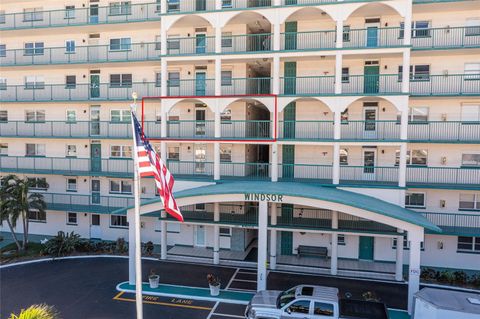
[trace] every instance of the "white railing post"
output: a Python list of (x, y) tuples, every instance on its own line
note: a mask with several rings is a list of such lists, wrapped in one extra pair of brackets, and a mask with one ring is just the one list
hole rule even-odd
[[(220, 244), (219, 225), (214, 225), (214, 237), (213, 258), (213, 263), (215, 264), (219, 264), (220, 262), (220, 258), (219, 254)], [(220, 220), (220, 206), (218, 202), (214, 202), (214, 222), (219, 222)]]

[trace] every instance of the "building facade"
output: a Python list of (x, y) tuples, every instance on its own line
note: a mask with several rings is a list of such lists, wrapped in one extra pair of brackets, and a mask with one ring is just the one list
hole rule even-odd
[[(480, 1), (428, 1), (244, 0), (76, 1), (3, 1), (0, 5), (0, 175), (12, 173), (48, 183), (48, 188), (39, 188), (48, 203), (47, 215), (30, 212), (32, 234), (53, 235), (59, 230), (74, 231), (84, 237), (111, 240), (129, 237), (126, 208), (133, 204), (133, 170), (129, 105), (134, 91), (142, 100), (143, 127), (174, 175), (186, 223), (179, 224), (162, 213), (152, 179), (142, 180), (142, 240), (161, 245), (161, 258), (205, 259), (212, 262), (248, 262), (252, 250), (258, 251), (258, 260), (269, 260), (269, 269), (298, 269), (309, 272), (362, 276), (393, 280), (418, 276), (419, 266), (479, 271), (480, 255)], [(318, 248), (326, 248), (329, 257), (325, 261), (304, 256), (303, 252), (323, 253)]]

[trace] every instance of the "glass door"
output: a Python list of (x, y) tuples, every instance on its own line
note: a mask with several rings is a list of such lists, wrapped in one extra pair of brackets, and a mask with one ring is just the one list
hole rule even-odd
[(99, 214), (91, 214), (90, 233), (90, 238), (99, 239), (103, 238), (102, 237), (102, 234), (100, 222), (101, 221), (100, 216)]
[(207, 148), (205, 144), (199, 144), (195, 145), (195, 173), (198, 174), (205, 174), (206, 172), (206, 163), (205, 165), (206, 159), (206, 148)]
[(100, 180), (98, 179), (92, 179), (91, 182), (91, 195), (92, 193), (91, 202), (92, 204), (97, 205), (101, 204), (100, 189)]
[(376, 156), (376, 150), (363, 150), (363, 176), (364, 180), (375, 180), (375, 176)]
[(100, 96), (100, 75), (98, 74), (91, 74), (90, 77), (90, 97), (93, 98), (99, 98)]
[(364, 128), (363, 133), (365, 138), (371, 139), (376, 137), (377, 129), (377, 113), (378, 111), (376, 107), (367, 107), (365, 108), (364, 109)]
[(206, 237), (205, 226), (201, 225), (196, 225), (195, 228), (195, 246), (200, 247), (205, 247), (206, 245)]
[(101, 144), (91, 144), (90, 149), (91, 147), (91, 171), (94, 172), (101, 172)]
[(91, 4), (90, 6), (89, 15), (89, 22), (93, 24), (97, 24), (99, 21), (99, 6), (95, 4)]
[(195, 117), (196, 115), (195, 122), (195, 135), (198, 136), (204, 136), (206, 133), (206, 124), (205, 120), (206, 116), (206, 112), (204, 108), (200, 109), (196, 109), (195, 112)]
[(92, 106), (90, 109), (90, 134), (91, 136), (95, 136), (100, 135), (100, 108), (97, 106)]

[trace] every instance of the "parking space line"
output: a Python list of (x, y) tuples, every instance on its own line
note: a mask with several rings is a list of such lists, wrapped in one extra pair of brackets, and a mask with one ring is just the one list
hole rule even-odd
[(258, 280), (253, 280), (239, 279), (235, 279), (232, 281), (241, 282), (249, 282), (256, 283), (257, 281)]
[(243, 316), (229, 314), (217, 313), (212, 314), (216, 316), (221, 316), (235, 318), (246, 318)]
[(253, 289), (249, 289), (235, 288), (229, 288), (230, 291), (241, 291), (250, 292), (254, 291), (253, 292), (257, 290)]
[[(143, 303), (148, 304), (152, 304), (171, 307), (187, 308), (191, 309), (204, 310), (212, 310), (212, 307), (198, 306), (181, 304), (177, 304), (165, 302), (151, 301), (147, 300), (143, 300)], [(130, 299), (122, 297), (121, 297), (124, 293), (123, 291), (118, 294), (112, 298), (113, 300), (124, 301), (132, 302), (136, 302), (136, 300), (134, 299)]]
[(221, 302), (216, 302), (215, 305), (214, 305), (206, 319), (210, 319), (211, 317), (214, 313), (217, 307), (220, 303)]
[(237, 274), (240, 270), (240, 268), (237, 268), (236, 270), (230, 279), (230, 280), (225, 288), (225, 290), (228, 290), (232, 282), (236, 276)]

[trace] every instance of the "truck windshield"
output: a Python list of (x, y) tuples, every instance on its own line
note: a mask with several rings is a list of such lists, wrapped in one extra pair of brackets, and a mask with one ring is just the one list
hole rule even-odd
[(296, 288), (292, 288), (282, 292), (278, 297), (277, 302), (277, 308), (281, 308), (295, 299), (295, 294)]

